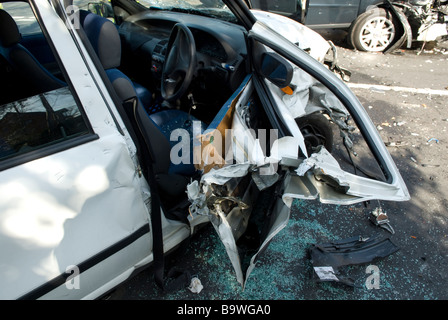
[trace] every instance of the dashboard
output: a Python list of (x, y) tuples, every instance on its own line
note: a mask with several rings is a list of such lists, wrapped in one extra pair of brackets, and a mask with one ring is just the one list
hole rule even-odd
[(160, 89), (161, 78), (168, 42), (172, 29), (176, 23), (183, 23), (191, 30), (195, 41), (197, 62), (196, 75), (191, 90), (195, 92), (195, 99), (205, 100), (215, 99), (221, 95), (227, 96), (237, 89), (247, 72), (247, 63), (246, 32), (243, 27), (223, 21), (200, 16), (162, 11), (146, 11), (127, 18), (119, 27), (119, 31), (122, 42), (122, 68), (126, 69), (125, 73), (132, 75), (137, 81), (146, 86), (153, 92)]

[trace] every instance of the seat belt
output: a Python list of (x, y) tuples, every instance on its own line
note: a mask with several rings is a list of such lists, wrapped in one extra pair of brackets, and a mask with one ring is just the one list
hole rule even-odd
[(163, 235), (161, 214), (160, 205), (160, 200), (157, 186), (155, 180), (155, 175), (153, 169), (152, 163), (150, 163), (147, 168), (148, 172), (148, 177), (151, 195), (151, 227), (153, 235), (153, 246), (154, 268), (154, 273), (155, 281), (159, 287), (163, 288), (164, 284), (164, 275), (165, 263), (163, 245)]
[[(165, 279), (165, 257), (163, 245), (163, 236), (162, 221), (161, 202), (153, 166), (154, 162), (150, 140), (145, 136), (140, 118), (138, 115), (138, 98), (134, 98), (132, 102), (133, 104), (133, 112), (135, 121), (139, 129), (142, 138), (147, 147), (147, 152), (150, 159), (146, 163), (147, 176), (151, 194), (151, 230), (153, 235), (154, 279), (157, 285), (164, 291), (172, 291), (179, 288), (183, 285), (186, 287), (191, 279), (189, 272), (173, 269), (168, 272), (167, 279)], [(174, 278), (169, 282), (169, 278)]]

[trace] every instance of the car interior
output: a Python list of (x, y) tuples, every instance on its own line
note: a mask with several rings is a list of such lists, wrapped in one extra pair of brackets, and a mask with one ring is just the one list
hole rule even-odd
[[(117, 26), (108, 19), (87, 11), (80, 10), (80, 18), (82, 29), (99, 59), (114, 90), (137, 134), (140, 145), (146, 146), (145, 154), (142, 158), (143, 163), (151, 158), (162, 204), (168, 218), (184, 220), (189, 204), (185, 188), (192, 180), (201, 178), (201, 172), (193, 162), (193, 152), (190, 152), (190, 163), (174, 164), (170, 159), (170, 149), (180, 141), (171, 139), (170, 134), (177, 129), (186, 130), (189, 134), (191, 147), (199, 141), (195, 140), (194, 123), (200, 123), (201, 133), (215, 129), (224, 119), (237, 92), (247, 83), (249, 73), (244, 29), (240, 26), (186, 14), (146, 10), (127, 19)], [(263, 127), (257, 122), (268, 121), (265, 117), (252, 117), (252, 127)]]
[(48, 70), (22, 42), (22, 36), (15, 21), (7, 11), (0, 9), (0, 19), (1, 23), (0, 36), (0, 43), (2, 82), (3, 88), (7, 88), (2, 95), (1, 104), (39, 93), (54, 90), (62, 87), (66, 85), (64, 81), (54, 75)]

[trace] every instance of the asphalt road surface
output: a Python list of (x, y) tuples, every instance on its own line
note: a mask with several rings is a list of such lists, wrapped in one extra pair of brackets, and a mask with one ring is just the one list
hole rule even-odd
[[(187, 270), (199, 278), (203, 286), (201, 293), (193, 293), (185, 287), (172, 292), (163, 292), (154, 284), (151, 267), (123, 285), (107, 298), (111, 299), (160, 300), (400, 300), (448, 300), (448, 189), (446, 183), (448, 179), (448, 76), (448, 57), (442, 44), (432, 50), (411, 49), (389, 54), (356, 52), (342, 46), (338, 47), (340, 65), (353, 72), (349, 84), (372, 118), (398, 167), (409, 189), (412, 199), (407, 202), (394, 203), (373, 201), (368, 205), (361, 204), (349, 206), (323, 205), (316, 201), (294, 201), (289, 225), (274, 239), (252, 273), (244, 291), (238, 283), (224, 249), (212, 227), (208, 227), (192, 239), (190, 244), (167, 261), (167, 268), (174, 266)], [(355, 282), (350, 286), (336, 282), (321, 282), (317, 280), (306, 252), (310, 245), (355, 236), (370, 237), (378, 234), (389, 238), (400, 250), (384, 259), (369, 264), (349, 266), (343, 272)], [(368, 218), (371, 212), (380, 206), (387, 214), (394, 233), (374, 225)], [(372, 264), (378, 269), (377, 288), (368, 285)]]

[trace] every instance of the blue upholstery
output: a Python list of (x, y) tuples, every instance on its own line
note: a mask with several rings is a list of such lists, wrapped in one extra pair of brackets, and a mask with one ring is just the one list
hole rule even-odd
[(92, 46), (100, 60), (105, 70), (119, 67), (121, 63), (121, 41), (115, 25), (107, 19), (92, 13), (84, 11), (80, 12), (80, 20), (83, 27)]
[[(101, 61), (103, 65), (104, 69), (118, 68), (121, 63), (121, 44), (118, 32), (115, 32), (116, 26), (107, 19), (84, 10), (80, 10), (80, 22), (86, 32), (90, 42)], [(133, 84), (137, 96), (145, 107), (151, 105), (152, 96), (148, 89), (139, 84), (134, 82)]]
[[(138, 98), (139, 109), (145, 109), (142, 100), (148, 99), (147, 94), (137, 95), (137, 90), (141, 90), (141, 86), (135, 86), (131, 79), (118, 69), (121, 61), (121, 46), (118, 32), (114, 24), (105, 18), (99, 16), (91, 13), (81, 15), (81, 23), (93, 47), (102, 63), (107, 75), (120, 99), (124, 101), (134, 97)], [(187, 113), (177, 110), (166, 110), (150, 115), (140, 112), (151, 121), (146, 121), (148, 135), (151, 135), (153, 152), (159, 165), (156, 171), (161, 174), (165, 173), (169, 174), (187, 176), (192, 176), (196, 171), (192, 159), (193, 154), (192, 149), (192, 143), (190, 143), (190, 150), (191, 160), (189, 164), (182, 164), (175, 165), (170, 160), (170, 149), (179, 142), (171, 142), (170, 139), (171, 132), (176, 129), (184, 129), (190, 132), (191, 139), (193, 138), (191, 121), (197, 120)], [(206, 126), (201, 124), (202, 128)]]
[(50, 73), (25, 47), (20, 44), (21, 38), (18, 28), (13, 18), (5, 11), (0, 8), (0, 53), (15, 71), (19, 73), (24, 78), (24, 88), (27, 81), (31, 88), (33, 93), (47, 92), (67, 85), (62, 81)]
[[(181, 138), (175, 141), (171, 141), (171, 133), (177, 129), (183, 129), (187, 131), (189, 135), (190, 155), (189, 164), (178, 164), (176, 165), (171, 162), (169, 170), (169, 173), (185, 175), (193, 175), (196, 170), (193, 164), (193, 148), (195, 139), (194, 135), (197, 132), (193, 132), (194, 126), (194, 122), (200, 124), (200, 133), (204, 132), (206, 127), (205, 124), (187, 113), (179, 110), (165, 110), (149, 115), (150, 119), (155, 123), (170, 143), (170, 149), (180, 143), (185, 143), (185, 141), (181, 141)], [(179, 158), (183, 155), (179, 154)]]
[(133, 82), (134, 86), (137, 96), (140, 100), (144, 106), (150, 106), (152, 102), (152, 95), (148, 89), (138, 83), (134, 81)]

